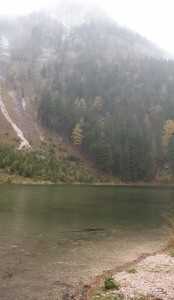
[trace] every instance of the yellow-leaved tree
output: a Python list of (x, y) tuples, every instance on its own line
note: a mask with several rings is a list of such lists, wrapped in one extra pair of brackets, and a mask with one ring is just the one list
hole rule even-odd
[(167, 120), (164, 125), (163, 130), (163, 137), (162, 135), (163, 144), (164, 146), (168, 146), (168, 145), (170, 138), (174, 133), (174, 120)]
[(75, 125), (73, 130), (72, 133), (71, 137), (74, 145), (81, 145), (83, 137), (84, 137), (83, 134), (83, 128), (82, 130), (83, 123), (83, 121), (84, 123), (83, 118), (80, 118), (79, 122)]
[(96, 111), (100, 112), (102, 110), (104, 102), (103, 104), (103, 100), (101, 96), (100, 95), (96, 97), (95, 97), (93, 105), (93, 109)]
[(86, 101), (84, 98), (77, 98), (75, 101), (76, 106), (79, 108), (80, 108), (84, 110), (87, 108)]
[(168, 90), (166, 85), (164, 83), (161, 87), (160, 94), (160, 100), (162, 101), (166, 101), (168, 96)]

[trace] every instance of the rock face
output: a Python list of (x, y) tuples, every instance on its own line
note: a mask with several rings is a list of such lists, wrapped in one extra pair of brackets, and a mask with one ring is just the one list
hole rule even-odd
[[(28, 149), (32, 148), (29, 141), (32, 141), (33, 146), (41, 140), (40, 137), (42, 134), (42, 130), (40, 129), (34, 107), (32, 105), (30, 97), (26, 98), (25, 99), (23, 89), (20, 84), (17, 78), (17, 70), (12, 68), (12, 62), (10, 50), (10, 43), (7, 37), (3, 35), (0, 35), (0, 117), (1, 121), (0, 140), (4, 140), (2, 136), (3, 132), (6, 132), (7, 137), (4, 141), (11, 144), (13, 139), (17, 141), (17, 145), (16, 145), (19, 150), (24, 149)], [(14, 84), (14, 90), (11, 90), (8, 85), (9, 81), (9, 75)], [(19, 73), (22, 67), (22, 62), (18, 69)], [(7, 75), (9, 68), (11, 68), (8, 75)], [(10, 126), (11, 128), (9, 132)]]
[(137, 298), (135, 299), (139, 299), (143, 296), (149, 299), (172, 300), (174, 299), (174, 258), (167, 254), (156, 254), (156, 255), (148, 257), (137, 264), (133, 267), (134, 272), (128, 271), (121, 272), (117, 273), (114, 277), (115, 281), (120, 285), (119, 291), (113, 291), (113, 294), (118, 295), (123, 295), (127, 300)]
[(3, 114), (7, 121), (9, 122), (16, 133), (20, 140), (20, 144), (18, 149), (21, 150), (23, 148), (27, 149), (31, 147), (31, 146), (24, 136), (21, 130), (18, 128), (9, 115), (1, 98), (0, 96), (0, 107)]

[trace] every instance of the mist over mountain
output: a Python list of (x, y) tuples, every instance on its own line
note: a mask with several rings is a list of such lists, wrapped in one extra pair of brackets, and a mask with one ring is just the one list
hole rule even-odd
[(104, 10), (95, 4), (95, 1), (93, 4), (89, 2), (84, 5), (84, 3), (76, 1), (67, 0), (65, 1), (60, 1), (54, 6), (44, 11), (48, 13), (54, 18), (58, 20), (57, 21), (61, 23), (68, 28), (73, 27), (71, 26), (76, 26), (80, 25), (84, 23), (95, 22), (102, 20), (105, 20), (110, 19), (109, 17)]
[[(71, 147), (78, 157), (92, 163), (99, 172), (116, 177), (124, 181), (148, 181), (158, 178), (172, 180), (174, 173), (174, 142), (173, 138), (174, 126), (174, 63), (165, 52), (141, 36), (115, 23), (102, 11), (97, 10), (95, 6), (88, 8), (78, 3), (69, 6), (70, 2), (62, 2), (59, 6), (46, 12), (44, 11), (33, 13), (27, 16), (6, 19), (1, 17), (0, 22), (0, 74), (1, 96), (6, 109), (32, 146), (32, 150), (36, 151), (43, 146), (44, 132), (50, 132), (57, 140), (55, 154), (61, 161), (63, 152), (58, 151), (60, 141)], [(2, 126), (0, 140), (5, 139), (7, 143), (14, 143), (14, 133), (9, 129), (3, 129), (7, 125), (1, 120)], [(42, 151), (42, 155), (47, 152), (46, 148)], [(30, 170), (32, 164), (30, 160)]]

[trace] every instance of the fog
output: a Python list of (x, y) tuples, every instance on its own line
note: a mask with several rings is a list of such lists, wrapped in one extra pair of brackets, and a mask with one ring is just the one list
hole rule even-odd
[[(77, 0), (75, 1), (85, 6), (92, 6), (97, 5), (105, 11), (111, 17), (118, 23), (127, 27), (139, 33), (169, 52), (174, 53), (174, 42), (172, 36), (173, 36), (174, 24), (173, 14), (174, 8), (174, 2), (171, 0), (160, 1), (154, 0), (153, 1), (149, 0), (131, 0)], [(40, 9), (53, 7), (58, 5), (61, 2), (58, 0), (32, 0), (28, 1), (16, 0), (7, 0), (1, 3), (1, 8), (0, 13), (4, 15), (8, 14), (11, 15), (26, 14)], [(68, 1), (72, 6), (73, 0)], [(66, 3), (63, 0), (62, 3)]]

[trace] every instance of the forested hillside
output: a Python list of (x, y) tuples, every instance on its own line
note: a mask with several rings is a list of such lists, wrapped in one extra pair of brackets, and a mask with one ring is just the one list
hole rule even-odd
[(13, 89), (17, 84), (22, 90), (23, 94), (28, 94), (33, 102), (33, 107), (37, 112), (37, 116), (43, 127), (59, 134), (65, 142), (73, 145), (74, 149), (94, 164), (96, 168), (104, 174), (110, 174), (124, 181), (150, 181), (156, 177), (162, 177), (173, 180), (174, 171), (174, 60), (165, 59), (162, 51), (142, 37), (104, 18), (92, 19), (68, 27), (61, 23), (60, 19), (47, 14), (40, 13), (13, 20), (8, 20), (1, 19), (0, 26), (0, 34), (6, 37), (10, 44), (10, 61), (1, 62), (1, 72), (7, 81), (3, 89)]
[(43, 91), (40, 100), (38, 111), (43, 124), (53, 130), (57, 131), (70, 140), (77, 147), (95, 163), (98, 168), (107, 173), (111, 173), (123, 179), (134, 181), (153, 178), (159, 169), (163, 169), (166, 164), (170, 163), (171, 172), (173, 172), (172, 163), (172, 137), (167, 145), (163, 145), (163, 129), (164, 125), (167, 120), (172, 120), (174, 116), (174, 63), (170, 61), (160, 60), (152, 58), (140, 58), (136, 56), (118, 57), (111, 60), (111, 56), (108, 57), (103, 55), (102, 46), (97, 49), (96, 53), (89, 49), (92, 37), (88, 37), (87, 49), (79, 46), (75, 49), (71, 47), (71, 54), (73, 58), (64, 59), (64, 63), (62, 66), (62, 58), (54, 68), (54, 78)]

